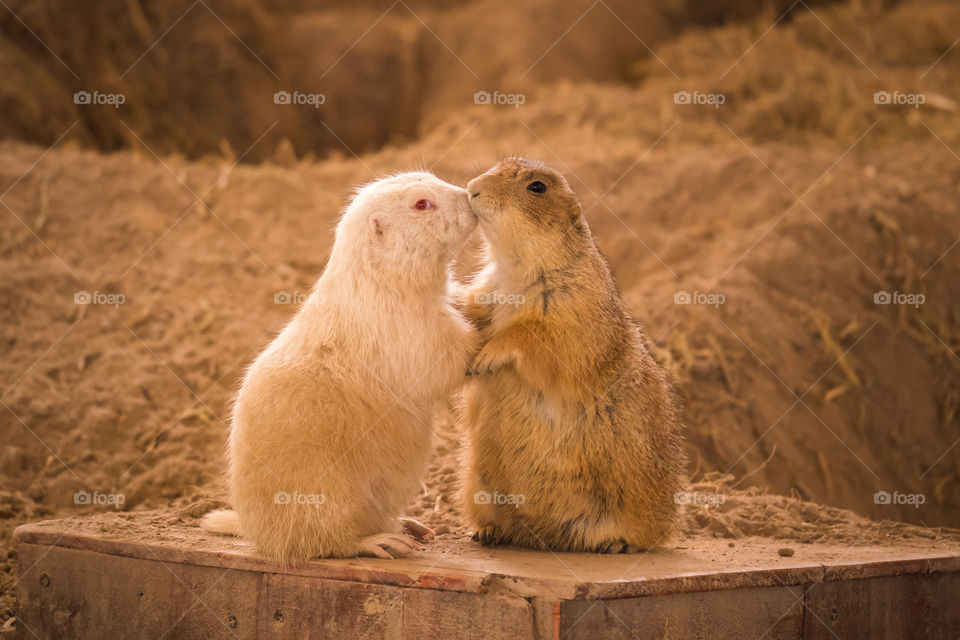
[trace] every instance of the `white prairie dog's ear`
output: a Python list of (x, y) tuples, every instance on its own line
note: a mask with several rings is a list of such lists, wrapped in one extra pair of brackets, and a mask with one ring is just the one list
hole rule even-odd
[(369, 222), (369, 226), (371, 235), (376, 238), (382, 238), (384, 235), (386, 227), (380, 217), (375, 215), (370, 217)]

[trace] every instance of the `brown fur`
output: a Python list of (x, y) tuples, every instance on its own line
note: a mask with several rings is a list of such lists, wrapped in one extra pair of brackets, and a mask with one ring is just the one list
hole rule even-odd
[[(511, 157), (467, 185), (488, 246), (488, 263), (467, 289), (463, 305), (467, 315), (482, 332), (486, 343), (472, 365), (472, 380), (464, 392), (462, 417), (469, 435), (464, 492), (465, 512), (478, 529), (476, 537), (484, 543), (509, 544), (554, 550), (620, 552), (651, 548), (665, 539), (678, 519), (674, 495), (683, 488), (685, 459), (675, 397), (666, 371), (651, 357), (645, 337), (623, 304), (607, 264), (599, 252), (582, 214), (578, 199), (560, 174), (537, 161)], [(503, 505), (476, 499), (478, 492), (505, 496)], [(546, 193), (536, 194), (526, 189), (534, 180), (546, 184)]]

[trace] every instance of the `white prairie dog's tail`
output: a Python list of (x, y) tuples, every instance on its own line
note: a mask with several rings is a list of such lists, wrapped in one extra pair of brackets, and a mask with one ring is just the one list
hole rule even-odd
[(231, 510), (215, 510), (205, 515), (201, 520), (201, 527), (210, 532), (225, 535), (239, 535), (239, 519), (237, 513)]

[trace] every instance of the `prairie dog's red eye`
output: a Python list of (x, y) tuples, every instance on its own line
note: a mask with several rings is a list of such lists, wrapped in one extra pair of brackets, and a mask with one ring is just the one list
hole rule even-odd
[(421, 211), (431, 209), (435, 207), (432, 202), (428, 200), (424, 199), (420, 199), (415, 203), (414, 208)]

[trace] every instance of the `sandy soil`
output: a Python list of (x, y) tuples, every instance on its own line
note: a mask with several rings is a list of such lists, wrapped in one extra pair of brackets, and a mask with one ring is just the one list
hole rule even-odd
[[(960, 527), (960, 358), (959, 247), (960, 136), (957, 49), (935, 62), (955, 42), (960, 9), (951, 3), (919, 1), (879, 8), (863, 4), (833, 5), (791, 17), (766, 34), (776, 14), (720, 26), (668, 16), (654, 56), (638, 54), (592, 77), (546, 75), (523, 86), (527, 102), (519, 108), (472, 104), (473, 91), (497, 88), (494, 71), (434, 91), (436, 110), (374, 132), (360, 130), (335, 143), (310, 136), (291, 144), (292, 132), (323, 127), (298, 111), (266, 112), (231, 133), (204, 138), (132, 117), (125, 122), (145, 136), (96, 139), (107, 129), (85, 120), (55, 148), (0, 141), (0, 345), (0, 433), (4, 440), (0, 470), (0, 618), (10, 617), (16, 555), (8, 540), (14, 525), (43, 518), (104, 511), (104, 507), (75, 505), (76, 491), (124, 495), (123, 510), (173, 507), (192, 517), (220, 503), (227, 406), (244, 367), (294, 311), (276, 294), (305, 292), (324, 266), (335, 218), (352, 186), (394, 169), (424, 166), (460, 185), (507, 152), (537, 156), (568, 173), (628, 304), (655, 342), (656, 356), (672, 369), (684, 402), (694, 489), (728, 497), (718, 509), (690, 508), (684, 535), (755, 536), (865, 544), (889, 538), (933, 545), (947, 527)], [(408, 511), (439, 529), (441, 540), (463, 541), (466, 534), (455, 504), (457, 434), (443, 423), (424, 493)], [(879, 91), (925, 92), (923, 108), (875, 104)], [(678, 90), (725, 94), (721, 107), (674, 104)], [(874, 304), (874, 295), (885, 290), (925, 295), (920, 306)], [(674, 304), (675, 293), (723, 294), (720, 306)], [(877, 504), (874, 495), (881, 492), (923, 495), (924, 504)], [(74, 304), (77, 292), (124, 296), (123, 304)], [(403, 22), (384, 26), (411, 47), (418, 41)], [(475, 7), (442, 24), (452, 35), (474, 16)], [(561, 68), (579, 49), (563, 46), (547, 68)], [(13, 64), (2, 48), (17, 40), (7, 28), (0, 39), (1, 64)], [(59, 127), (29, 139), (62, 133), (78, 112), (67, 110)], [(284, 135), (259, 138), (277, 116)], [(482, 52), (465, 52), (465, 63), (479, 67)], [(467, 250), (459, 270), (469, 270), (473, 251)], [(376, 66), (382, 50), (364, 50)]]

